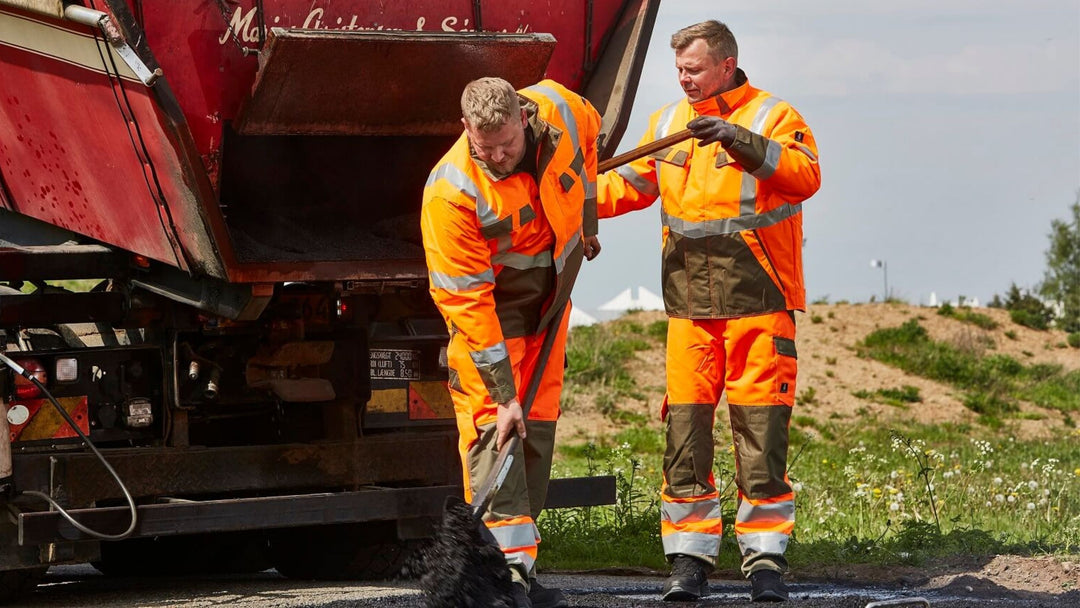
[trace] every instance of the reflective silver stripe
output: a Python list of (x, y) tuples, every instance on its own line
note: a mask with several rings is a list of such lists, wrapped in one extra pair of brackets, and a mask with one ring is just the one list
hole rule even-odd
[(659, 140), (668, 135), (675, 111), (679, 102), (675, 101), (670, 103), (662, 109), (658, 119), (656, 128), (654, 132), (654, 139)]
[(736, 522), (781, 522), (794, 521), (795, 509), (794, 501), (784, 501), (775, 503), (754, 505), (748, 501), (743, 500), (737, 509)]
[(581, 233), (577, 231), (565, 245), (561, 253), (555, 261), (556, 273), (562, 273), (566, 260), (581, 239)]
[(476, 205), (476, 213), (481, 226), (488, 226), (496, 223), (499, 219), (492, 208), (482, 196), (478, 187), (461, 169), (451, 163), (444, 163), (433, 169), (424, 187), (429, 187), (433, 185), (440, 179), (444, 179), (461, 192), (474, 200)]
[(585, 199), (596, 199), (597, 193), (597, 186), (595, 180), (585, 180), (583, 175), (583, 181), (585, 185)]
[(767, 118), (773, 107), (781, 101), (779, 98), (770, 96), (764, 100), (756, 113), (751, 125), (750, 129), (753, 133), (761, 135)]
[(526, 90), (535, 92), (547, 98), (557, 109), (567, 127), (572, 145), (576, 152), (579, 148), (578, 131), (574, 115), (567, 101), (558, 93), (549, 87), (539, 84), (527, 88)]
[(489, 529), (498, 542), (500, 547), (504, 550), (519, 550), (523, 548), (534, 547), (537, 543), (537, 536), (535, 524), (531, 523), (526, 523), (494, 527), (489, 527)]
[(801, 212), (802, 203), (793, 204), (787, 204), (765, 213), (696, 222), (685, 220), (668, 215), (665, 210), (661, 211), (663, 224), (673, 232), (689, 238), (699, 238), (733, 233), (741, 231), (761, 228), (773, 225)]
[(553, 263), (551, 251), (545, 251), (535, 255), (531, 255), (512, 252), (497, 253), (492, 258), (493, 264), (499, 264), (520, 270), (528, 270), (536, 268), (550, 267)]
[(494, 270), (488, 269), (481, 273), (468, 275), (451, 275), (444, 273), (433, 271), (429, 273), (429, 278), (433, 286), (437, 288), (454, 291), (464, 291), (471, 290), (485, 284), (494, 284), (495, 280)]
[(674, 523), (693, 522), (721, 518), (721, 513), (718, 498), (686, 503), (661, 502), (661, 520)]
[(802, 144), (796, 144), (795, 147), (802, 152), (812, 160), (816, 162), (817, 158), (815, 154), (806, 146)]
[(535, 564), (535, 559), (527, 553), (523, 552), (510, 552), (505, 554), (506, 563), (510, 565), (514, 565), (521, 564), (528, 573), (533, 573)]
[(641, 193), (650, 196), (657, 196), (659, 192), (658, 186), (637, 173), (628, 165), (623, 165), (614, 170), (615, 172)]
[(769, 178), (776, 170), (780, 158), (781, 150), (780, 144), (776, 141), (770, 139), (767, 147), (765, 160), (761, 166), (751, 174), (757, 179), (762, 180)]
[(789, 539), (788, 535), (782, 533), (772, 532), (757, 532), (751, 533), (738, 534), (737, 538), (740, 549), (740, 554), (745, 556), (749, 553), (758, 553), (781, 554), (785, 552)]
[[(744, 216), (752, 214), (756, 211), (757, 177), (748, 173), (744, 172), (741, 179), (740, 198), (740, 214)], [(758, 109), (751, 123), (750, 131), (756, 134), (761, 135), (768, 116), (773, 107), (782, 100), (771, 96), (764, 100)]]
[(509, 357), (508, 350), (505, 342), (500, 342), (490, 347), (469, 353), (474, 364), (478, 367), (489, 367)]
[(747, 216), (753, 215), (756, 211), (757, 178), (746, 172), (742, 172), (740, 190), (740, 216)]
[(700, 556), (710, 561), (714, 560), (719, 552), (721, 538), (719, 534), (709, 534), (694, 532), (677, 532), (670, 534), (664, 535), (662, 540), (665, 555), (682, 554)]

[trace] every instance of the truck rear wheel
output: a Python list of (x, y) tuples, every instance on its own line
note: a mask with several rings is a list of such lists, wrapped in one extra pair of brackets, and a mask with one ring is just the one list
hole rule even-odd
[(332, 525), (277, 530), (270, 536), (270, 559), (279, 573), (289, 578), (315, 580), (384, 580), (402, 577), (402, 570), (423, 541), (398, 540), (395, 521), (358, 524)]

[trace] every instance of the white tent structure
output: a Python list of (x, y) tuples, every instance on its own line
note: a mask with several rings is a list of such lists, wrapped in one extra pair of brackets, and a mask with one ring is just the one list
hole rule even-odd
[(607, 312), (625, 312), (631, 310), (665, 310), (663, 299), (644, 287), (638, 285), (637, 290), (637, 297), (633, 297), (631, 288), (627, 288), (610, 300), (601, 305), (597, 310)]
[(598, 321), (596, 318), (580, 309), (576, 307), (572, 307), (570, 313), (569, 326), (572, 327), (595, 325)]

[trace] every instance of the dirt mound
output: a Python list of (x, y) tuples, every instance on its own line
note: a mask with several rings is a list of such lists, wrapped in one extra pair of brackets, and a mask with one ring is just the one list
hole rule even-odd
[[(960, 392), (947, 385), (915, 376), (881, 363), (856, 356), (856, 344), (874, 330), (899, 326), (914, 317), (928, 332), (931, 338), (977, 351), (1009, 355), (1024, 364), (1043, 363), (1060, 364), (1067, 370), (1080, 369), (1080, 354), (1067, 346), (1064, 331), (1037, 331), (1012, 323), (1006, 310), (982, 308), (971, 310), (995, 320), (997, 328), (986, 329), (939, 314), (936, 308), (881, 303), (875, 304), (814, 304), (804, 313), (797, 313), (799, 367), (796, 414), (820, 420), (856, 421), (869, 416), (884, 422), (900, 418), (927, 423), (974, 422), (978, 415), (962, 405)], [(615, 405), (617, 410), (644, 415), (659, 426), (659, 410), (665, 387), (664, 345), (654, 340), (650, 349), (637, 352), (628, 367), (642, 398), (624, 397)], [(564, 408), (566, 413), (559, 423), (561, 439), (575, 441), (609, 436), (626, 426), (601, 413), (594, 403), (599, 390), (571, 388)], [(1043, 436), (1065, 425), (1062, 413), (1022, 402), (1022, 418), (1006, 419), (1007, 431), (1024, 438)], [(905, 386), (916, 386), (923, 401), (901, 408), (854, 396), (854, 392), (898, 389)], [(646, 326), (666, 318), (663, 312), (640, 312), (623, 317)], [(718, 417), (724, 417), (726, 408), (719, 408)]]

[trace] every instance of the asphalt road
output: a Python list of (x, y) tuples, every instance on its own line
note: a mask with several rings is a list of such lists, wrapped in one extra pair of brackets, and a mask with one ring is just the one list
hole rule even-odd
[[(284, 579), (272, 570), (251, 575), (179, 578), (145, 578), (105, 577), (89, 566), (69, 566), (52, 568), (37, 589), (18, 605), (40, 607), (81, 607), (110, 608), (183, 606), (188, 607), (283, 607), (312, 608), (411, 607), (422, 605), (422, 598), (412, 582), (364, 583), (308, 582)], [(922, 597), (934, 608), (972, 608), (979, 606), (1030, 608), (1080, 606), (1080, 595), (1073, 593), (1063, 596), (1039, 599), (996, 598), (966, 593), (963, 587), (934, 592), (832, 586), (820, 584), (793, 584), (791, 601), (785, 605), (794, 608), (864, 608), (875, 601), (880, 606), (926, 607), (925, 602), (892, 603)], [(665, 608), (681, 605), (662, 602), (659, 596), (662, 579), (654, 577), (577, 574), (540, 575), (544, 585), (563, 588), (574, 607), (604, 608), (625, 606)], [(752, 606), (748, 601), (748, 583), (741, 581), (711, 581), (712, 593), (699, 606)]]

